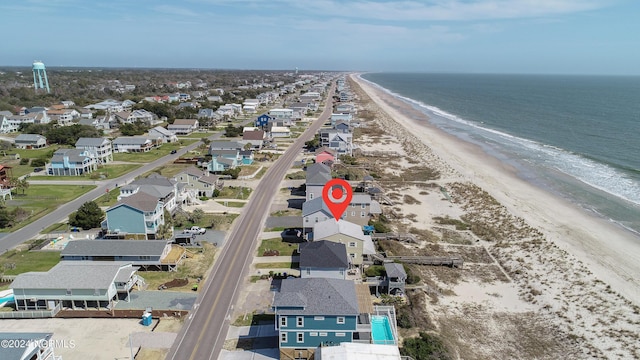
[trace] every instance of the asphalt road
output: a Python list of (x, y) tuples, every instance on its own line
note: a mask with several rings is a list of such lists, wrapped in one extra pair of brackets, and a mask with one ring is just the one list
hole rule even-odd
[[(323, 113), (287, 150), (267, 172), (251, 197), (243, 212), (237, 220), (223, 250), (207, 278), (194, 307), (165, 359), (178, 360), (188, 359), (192, 360), (217, 359), (224, 343), (231, 319), (232, 305), (237, 297), (238, 289), (249, 269), (250, 260), (257, 245), (257, 240), (269, 211), (270, 206), (282, 180), (306, 141), (311, 139), (318, 130), (329, 118), (332, 112), (332, 99), (328, 97)], [(328, 94), (334, 92), (333, 86)]]
[[(170, 154), (143, 166), (118, 178), (97, 182), (97, 188), (59, 207), (54, 211), (19, 229), (1, 238), (0, 239), (0, 254), (26, 241), (37, 237), (41, 231), (55, 223), (64, 222), (68, 219), (68, 215), (75, 211), (84, 203), (95, 199), (103, 195), (107, 189), (114, 189), (117, 184), (122, 185), (131, 182), (137, 177), (169, 162), (172, 162), (182, 155), (194, 149), (202, 143), (198, 141), (179, 150), (174, 154)], [(209, 137), (212, 140), (220, 138), (223, 134), (221, 132)], [(253, 120), (248, 120), (242, 124), (245, 124)], [(70, 185), (73, 183), (64, 183)]]

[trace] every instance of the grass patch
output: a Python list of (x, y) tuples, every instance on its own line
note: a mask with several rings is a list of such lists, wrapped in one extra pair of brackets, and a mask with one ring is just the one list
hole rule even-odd
[(137, 153), (116, 153), (113, 155), (114, 161), (121, 161), (139, 163), (145, 163), (152, 162), (164, 156), (169, 155), (172, 150), (178, 150), (183, 147), (183, 144), (187, 145), (192, 143), (198, 141), (198, 139), (190, 139), (188, 140), (184, 139), (179, 142), (169, 143), (163, 144), (159, 147), (147, 152)]
[(238, 214), (205, 214), (202, 220), (197, 224), (192, 224), (197, 226), (206, 227), (211, 227), (216, 230), (225, 231), (230, 229), (231, 225), (235, 219), (240, 215)]
[(245, 206), (246, 204), (246, 202), (242, 202), (226, 201), (215, 201), (225, 206), (230, 207), (241, 208)]
[(110, 207), (116, 204), (117, 203), (117, 199), (119, 192), (119, 188), (115, 188), (117, 189), (110, 190), (109, 192), (102, 195), (95, 200), (94, 200), (98, 206), (105, 207)]
[(454, 225), (457, 231), (458, 230), (466, 230), (470, 229), (470, 226), (462, 221), (457, 219), (453, 219), (447, 216), (443, 217), (436, 217), (432, 218), (439, 224), (444, 225)]
[(239, 175), (240, 176), (248, 176), (253, 174), (261, 167), (258, 165), (244, 165), (239, 168), (241, 169)]
[(306, 179), (306, 172), (304, 171), (296, 171), (298, 172), (291, 173), (286, 175), (286, 179), (296, 180), (305, 179)]
[(186, 135), (182, 136), (179, 136), (179, 139), (195, 139), (199, 140), (205, 137), (208, 137), (214, 134), (214, 132), (193, 132), (193, 133)]
[(0, 271), (2, 271), (4, 275), (16, 275), (31, 271), (47, 271), (57, 264), (60, 260), (60, 252), (56, 251), (28, 251), (10, 250), (0, 256)]
[(56, 223), (54, 224), (53, 224), (41, 231), (42, 234), (45, 234), (54, 232), (67, 231), (69, 226), (68, 223)]
[(286, 268), (295, 269), (299, 268), (299, 262), (283, 262), (279, 263), (259, 263), (255, 264), (255, 267), (259, 269), (284, 269)]
[(302, 214), (302, 210), (300, 209), (288, 209), (284, 210), (279, 210), (271, 213), (270, 216), (278, 217), (287, 216), (298, 216)]
[[(159, 271), (140, 272), (139, 275), (143, 277), (149, 286), (149, 290), (156, 290), (158, 286), (174, 279), (182, 279), (186, 278), (190, 280), (186, 286), (171, 288), (170, 291), (186, 291), (191, 292), (192, 287), (198, 277), (202, 278), (206, 281), (204, 277), (214, 260), (216, 249), (213, 245), (203, 241), (203, 248), (196, 250), (187, 250), (195, 254), (193, 256), (184, 260), (182, 264), (178, 266), (177, 271), (173, 272)], [(202, 288), (202, 284), (198, 287)]]
[(20, 193), (13, 196), (13, 200), (7, 200), (6, 204), (9, 209), (19, 207), (29, 214), (28, 217), (14, 226), (2, 230), (13, 231), (26, 225), (32, 222), (54, 210), (61, 205), (67, 203), (89, 191), (93, 190), (96, 186), (90, 185), (30, 185), (24, 194)]
[(274, 250), (278, 251), (280, 256), (290, 256), (297, 252), (297, 245), (289, 243), (283, 242), (281, 238), (273, 238), (269, 239), (263, 239), (258, 249), (258, 256), (262, 256), (265, 252), (270, 250)]
[(272, 324), (275, 320), (275, 314), (257, 314), (255, 312), (251, 313), (248, 313), (244, 315), (239, 316), (232, 324), (234, 326), (244, 326), (257, 325), (261, 323), (267, 323)]
[(268, 228), (264, 230), (267, 232), (283, 231), (287, 228), (283, 227), (274, 227), (272, 228)]
[(267, 168), (263, 166), (261, 170), (258, 172), (254, 178), (255, 179), (261, 179), (266, 173), (268, 169), (269, 168)]
[(113, 165), (104, 165), (100, 167), (92, 173), (79, 176), (51, 176), (45, 175), (31, 176), (30, 180), (69, 180), (73, 181), (82, 180), (96, 180), (113, 178), (117, 178), (138, 168), (143, 165), (135, 164), (117, 164)]
[(230, 186), (223, 188), (217, 198), (226, 199), (248, 199), (252, 191), (252, 189), (248, 187)]

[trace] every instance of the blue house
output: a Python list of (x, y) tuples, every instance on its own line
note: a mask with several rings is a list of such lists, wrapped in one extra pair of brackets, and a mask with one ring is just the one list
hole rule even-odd
[(143, 192), (138, 192), (122, 199), (118, 203), (106, 210), (106, 219), (102, 224), (103, 230), (112, 238), (137, 239), (156, 239), (156, 234), (160, 226), (164, 224), (163, 202), (156, 197)]
[(332, 344), (337, 344), (363, 339), (369, 343), (371, 328), (362, 333), (358, 332), (359, 306), (354, 282), (349, 280), (321, 278), (294, 278), (282, 280), (280, 291), (275, 294), (273, 303), (279, 339), (280, 358), (312, 358), (313, 353), (318, 346)]
[(255, 122), (255, 126), (258, 127), (265, 128), (273, 119), (273, 118), (265, 113), (257, 117), (257, 118)]
[(47, 174), (59, 176), (79, 176), (93, 171), (97, 169), (97, 158), (94, 153), (83, 149), (57, 149), (54, 153), (50, 164), (47, 165)]

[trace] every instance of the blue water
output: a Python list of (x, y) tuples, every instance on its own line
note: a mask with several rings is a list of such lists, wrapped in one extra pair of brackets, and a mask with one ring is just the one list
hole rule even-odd
[(15, 301), (14, 296), (15, 295), (7, 295), (9, 296), (1, 297), (0, 298), (0, 304), (5, 303), (3, 302), (13, 303)]
[(371, 320), (372, 332), (373, 344), (390, 344), (394, 343), (394, 339), (393, 335), (388, 318), (385, 316), (372, 315)]
[(518, 169), (519, 176), (590, 211), (594, 212), (640, 235), (640, 77), (589, 76), (438, 74), (371, 73), (361, 76), (366, 80), (373, 82), (427, 115), (432, 124), (462, 139), (480, 145), (488, 153)]

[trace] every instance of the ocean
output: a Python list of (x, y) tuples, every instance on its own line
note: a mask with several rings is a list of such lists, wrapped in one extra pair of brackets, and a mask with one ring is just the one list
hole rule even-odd
[(515, 167), (519, 176), (529, 182), (640, 235), (640, 77), (604, 76), (438, 74), (416, 73), (366, 73), (362, 78), (373, 83), (427, 115), (431, 124), (466, 141), (479, 145), (489, 154)]

